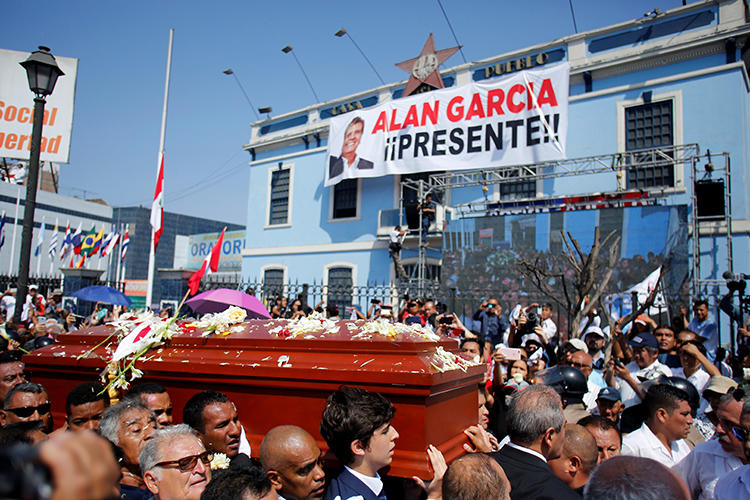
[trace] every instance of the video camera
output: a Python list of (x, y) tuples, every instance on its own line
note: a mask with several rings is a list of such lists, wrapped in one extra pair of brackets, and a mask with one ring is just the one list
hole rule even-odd
[(726, 270), (721, 276), (727, 281), (726, 285), (730, 292), (737, 292), (744, 293), (746, 286), (746, 281), (744, 280), (750, 279), (750, 275), (742, 273), (736, 275)]

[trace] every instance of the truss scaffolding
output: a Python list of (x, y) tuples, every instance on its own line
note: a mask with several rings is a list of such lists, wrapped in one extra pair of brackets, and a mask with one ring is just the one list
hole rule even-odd
[[(427, 194), (443, 192), (451, 189), (482, 186), (486, 194), (492, 186), (498, 186), (492, 196), (485, 194), (485, 199), (452, 206), (453, 211), (465, 216), (490, 215), (510, 215), (574, 210), (656, 205), (664, 202), (668, 196), (682, 192), (689, 192), (692, 202), (691, 222), (692, 226), (692, 293), (697, 294), (703, 288), (717, 281), (702, 277), (700, 265), (700, 229), (708, 222), (716, 223), (715, 217), (708, 221), (697, 216), (697, 205), (694, 184), (699, 166), (707, 159), (710, 164), (710, 154), (701, 156), (699, 144), (691, 143), (683, 145), (667, 146), (643, 150), (590, 156), (529, 164), (436, 173), (423, 180), (403, 179), (402, 186), (415, 190), (422, 201)], [(612, 179), (607, 174), (614, 176), (616, 190), (560, 196), (544, 196), (542, 192), (531, 198), (499, 199), (500, 186), (504, 184), (579, 176), (603, 175), (612, 186)], [(692, 174), (689, 186), (653, 186), (637, 189), (628, 186), (628, 176), (660, 168), (684, 168), (689, 167)], [(724, 226), (728, 230), (721, 235), (728, 244), (728, 269), (732, 272), (731, 229), (731, 194), (729, 186), (729, 154), (721, 153), (713, 157), (724, 159), (724, 164), (714, 171), (723, 177), (726, 186)], [(426, 279), (427, 249), (419, 245), (416, 276), (402, 282), (404, 287), (423, 295), (440, 285), (433, 279)], [(400, 218), (403, 224), (404, 214), (402, 198)], [(424, 231), (420, 216), (419, 235)]]

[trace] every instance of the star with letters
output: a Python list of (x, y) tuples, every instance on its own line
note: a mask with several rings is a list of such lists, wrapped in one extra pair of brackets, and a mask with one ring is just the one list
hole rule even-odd
[(405, 88), (403, 95), (405, 97), (410, 95), (423, 84), (429, 85), (433, 88), (444, 88), (443, 82), (439, 72), (439, 66), (461, 48), (461, 46), (436, 51), (432, 32), (430, 34), (419, 56), (396, 64), (400, 68), (410, 73), (410, 77)]

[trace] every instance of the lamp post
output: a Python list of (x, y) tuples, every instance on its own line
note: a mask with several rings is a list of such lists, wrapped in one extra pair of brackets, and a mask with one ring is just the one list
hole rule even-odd
[(281, 49), (284, 54), (291, 53), (300, 69), (308, 84), (315, 98), (317, 103), (321, 102), (317, 94), (314, 89), (310, 80), (296, 55), (293, 51), (293, 48), (290, 44)]
[(30, 90), (36, 95), (34, 101), (33, 122), (29, 168), (26, 178), (26, 191), (22, 237), (22, 245), (20, 255), (17, 297), (13, 320), (15, 324), (20, 323), (28, 289), (29, 268), (33, 229), (36, 195), (37, 188), (44, 112), (46, 97), (53, 92), (58, 77), (64, 75), (47, 47), (39, 46), (39, 50), (32, 53), (29, 58), (20, 64), (26, 70)]

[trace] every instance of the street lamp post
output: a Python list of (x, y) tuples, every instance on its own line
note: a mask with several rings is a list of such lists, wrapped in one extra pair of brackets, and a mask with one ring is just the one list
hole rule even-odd
[(26, 193), (23, 224), (16, 303), (13, 320), (16, 324), (20, 323), (28, 289), (29, 268), (33, 229), (35, 206), (39, 167), (44, 111), (47, 96), (53, 92), (58, 77), (64, 75), (47, 47), (39, 46), (39, 50), (32, 53), (28, 59), (21, 63), (27, 73), (29, 87), (36, 96), (34, 100), (33, 123), (29, 168), (26, 178)]

